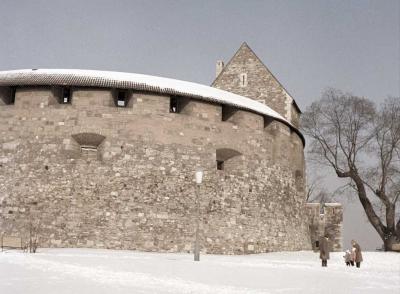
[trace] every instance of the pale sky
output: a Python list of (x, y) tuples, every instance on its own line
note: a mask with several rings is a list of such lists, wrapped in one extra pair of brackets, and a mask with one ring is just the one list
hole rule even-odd
[[(357, 1), (325, 0), (284, 1), (228, 0), (224, 1), (120, 0), (25, 0), (0, 0), (0, 70), (28, 68), (74, 68), (122, 71), (157, 75), (206, 84), (210, 84), (214, 78), (216, 59), (228, 60), (245, 40), (292, 95), (303, 110), (327, 87), (335, 87), (379, 102), (387, 96), (400, 96), (400, 0)], [(346, 206), (345, 235), (345, 248), (350, 238), (359, 234), (366, 248), (376, 248), (380, 242), (376, 237), (366, 237), (369, 230), (355, 204)]]

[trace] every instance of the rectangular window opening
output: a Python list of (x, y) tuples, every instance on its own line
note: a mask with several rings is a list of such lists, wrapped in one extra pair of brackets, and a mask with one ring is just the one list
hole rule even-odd
[(179, 103), (179, 98), (176, 96), (171, 96), (170, 99), (170, 113), (178, 113), (180, 112)]
[(63, 88), (62, 94), (62, 98), (63, 100), (62, 99), (63, 104), (67, 104), (70, 103), (71, 99), (70, 100), (71, 94), (71, 90), (68, 88)]
[(120, 107), (126, 107), (126, 96), (127, 96), (125, 91), (119, 91), (118, 93), (117, 102), (117, 106)]
[(222, 115), (221, 120), (223, 121), (227, 121), (239, 110), (234, 107), (226, 105), (222, 105)]
[(272, 123), (274, 120), (273, 118), (264, 116), (264, 128), (268, 128)]
[(318, 248), (319, 248), (319, 241), (315, 241), (315, 247)]
[(243, 73), (241, 74), (240, 75), (240, 86), (242, 87), (246, 87), (247, 85), (247, 73)]
[(10, 104), (14, 104), (15, 103), (16, 93), (16, 89), (17, 88), (13, 87), (12, 86), (11, 91)]
[(216, 162), (217, 164), (217, 170), (224, 170), (224, 161), (217, 160)]
[(98, 157), (98, 151), (97, 147), (93, 146), (88, 146), (82, 145), (81, 148), (81, 153), (84, 158), (88, 160), (96, 160)]
[(97, 147), (91, 146), (81, 146), (81, 151), (84, 152), (82, 151), (93, 152), (97, 152)]

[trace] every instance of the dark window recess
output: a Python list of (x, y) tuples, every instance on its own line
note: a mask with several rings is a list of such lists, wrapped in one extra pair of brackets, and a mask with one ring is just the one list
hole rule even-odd
[(120, 107), (126, 107), (126, 98), (127, 96), (125, 91), (120, 91), (118, 92), (117, 101), (117, 106)]
[(62, 102), (63, 104), (67, 104), (71, 102), (71, 90), (68, 88), (63, 88), (62, 93)]
[(17, 88), (13, 87), (11, 89), (10, 104), (14, 104), (15, 103), (16, 93), (16, 89)]
[(216, 163), (217, 161), (217, 170), (224, 170), (224, 161), (217, 160)]
[(315, 241), (315, 247), (318, 248), (319, 248), (319, 241)]
[(170, 101), (170, 113), (179, 113), (180, 111), (179, 98), (175, 96), (171, 96)]
[(266, 117), (265, 115), (264, 120), (264, 128), (268, 128), (272, 123), (273, 122), (273, 118), (270, 117)]
[(222, 121), (226, 121), (230, 118), (236, 113), (238, 109), (235, 108), (227, 105), (223, 105), (222, 108)]

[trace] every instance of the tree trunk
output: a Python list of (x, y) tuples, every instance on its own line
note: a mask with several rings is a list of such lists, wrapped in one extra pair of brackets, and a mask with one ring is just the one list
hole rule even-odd
[(368, 218), (368, 219), (379, 235), (384, 242), (387, 235), (386, 233), (388, 229), (384, 226), (382, 222), (378, 216), (375, 212), (371, 203), (367, 196), (367, 195), (364, 184), (359, 176), (356, 172), (352, 172), (351, 178), (354, 182), (356, 184), (358, 196), (361, 203)]
[(395, 205), (390, 203), (384, 205), (386, 205), (386, 224), (389, 231), (393, 231), (394, 233), (395, 225)]
[(385, 240), (384, 241), (384, 250), (387, 251), (393, 251), (393, 245), (399, 243), (399, 241), (396, 237), (396, 235), (392, 235)]

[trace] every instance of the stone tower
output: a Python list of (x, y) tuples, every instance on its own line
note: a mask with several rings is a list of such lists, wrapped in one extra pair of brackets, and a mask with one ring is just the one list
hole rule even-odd
[[(267, 106), (248, 98), (207, 86), (182, 81), (131, 73), (57, 69), (37, 69), (0, 72), (0, 236), (19, 237), (28, 241), (31, 228), (40, 229), (40, 247), (77, 247), (123, 249), (166, 252), (192, 252), (196, 232), (194, 224), (198, 217), (201, 252), (217, 254), (245, 254), (287, 250), (311, 250), (308, 216), (305, 210), (304, 159), (304, 138), (298, 128)], [(197, 197), (194, 173), (198, 166), (204, 170), (203, 183)]]
[[(277, 112), (297, 128), (299, 128), (299, 121), (301, 112), (294, 99), (248, 45), (245, 41), (226, 65), (220, 59), (216, 64), (216, 77), (211, 86), (250, 98), (265, 104)], [(323, 207), (323, 213), (319, 212), (321, 208), (319, 203), (307, 203), (305, 209), (309, 219), (309, 223), (310, 241), (314, 250), (318, 250), (318, 237), (328, 234), (332, 241), (332, 249), (336, 251), (342, 250), (342, 233), (343, 211), (341, 204), (335, 203), (325, 203)]]
[(295, 101), (289, 93), (246, 43), (244, 42), (225, 67), (222, 61), (218, 61), (216, 67), (217, 76), (211, 86), (238, 94), (255, 100), (265, 104), (277, 112), (295, 126), (299, 127), (299, 119), (301, 112)]
[(331, 246), (333, 251), (342, 251), (342, 239), (343, 217), (343, 206), (339, 203), (324, 203), (321, 207), (321, 203), (307, 203), (306, 208), (309, 218), (309, 224), (311, 241), (313, 250), (318, 250), (318, 244), (320, 236), (328, 235), (331, 242)]

